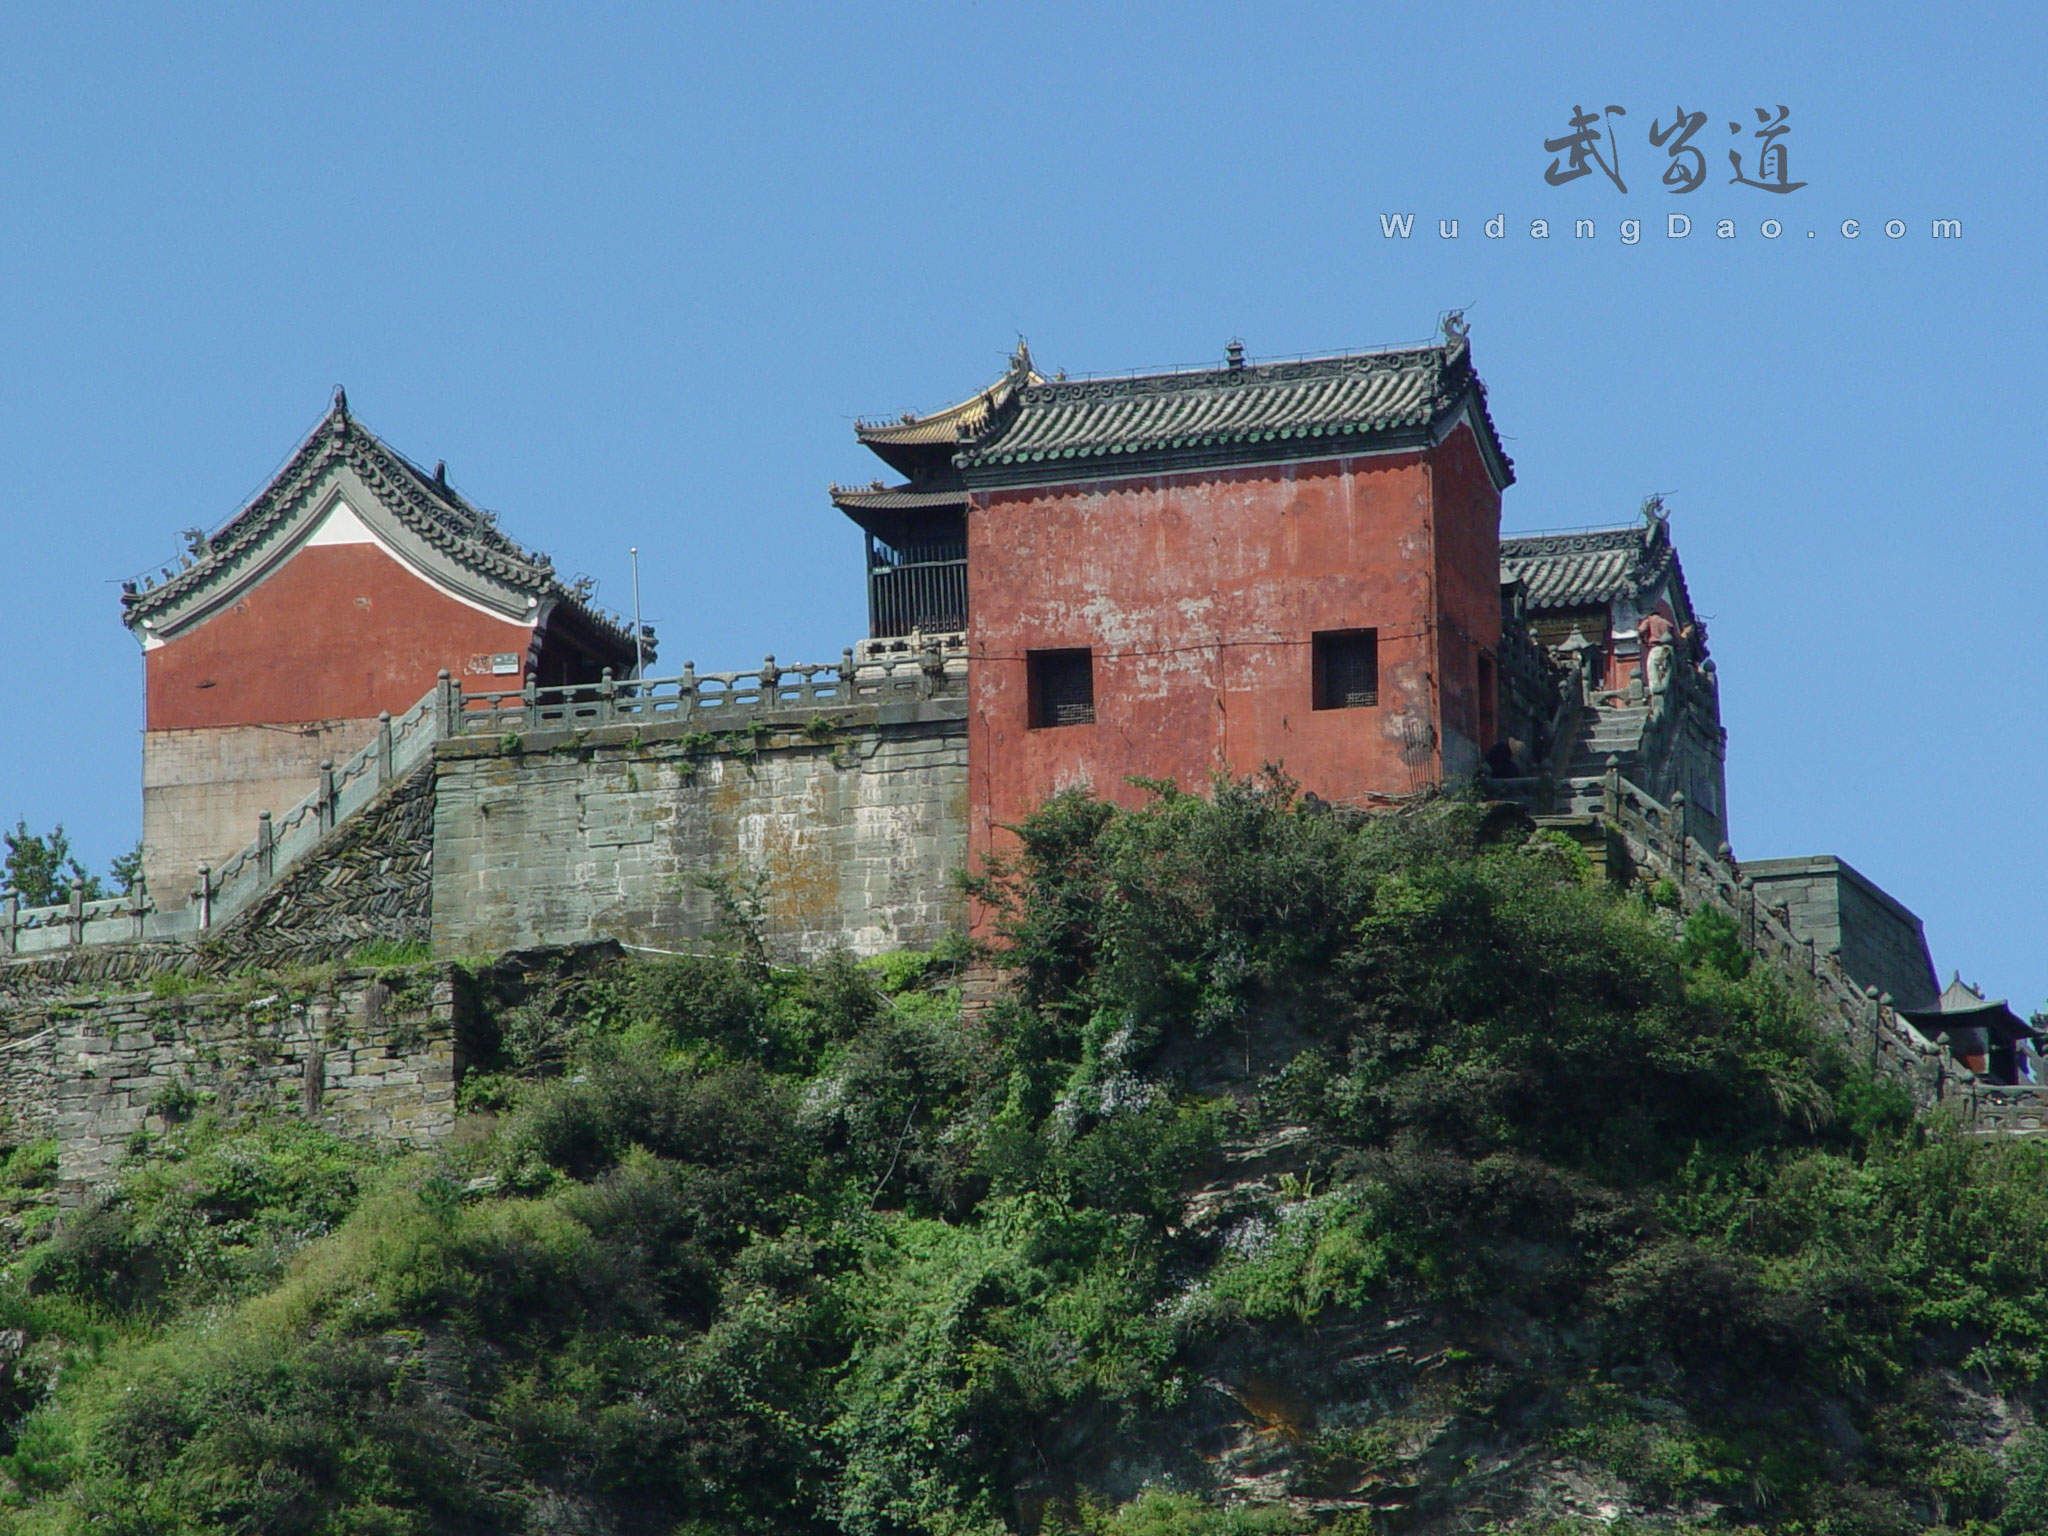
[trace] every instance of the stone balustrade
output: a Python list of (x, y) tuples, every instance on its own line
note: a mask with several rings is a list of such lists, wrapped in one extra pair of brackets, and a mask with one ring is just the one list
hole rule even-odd
[(0, 898), (0, 961), (89, 945), (193, 940), (248, 908), (347, 819), (371, 803), (390, 783), (405, 777), (430, 756), (447, 717), (446, 698), (452, 685), (445, 670), (437, 686), (400, 717), (381, 714), (374, 739), (342, 764), (323, 763), (315, 792), (281, 816), (261, 813), (253, 840), (217, 867), (200, 865), (188, 905), (167, 911), (156, 906), (144, 885), (121, 897), (84, 901), (82, 885), (76, 882), (67, 904), (23, 909), (12, 891)]
[(707, 732), (730, 732), (779, 717), (838, 719), (865, 707), (961, 696), (965, 687), (965, 636), (934, 634), (864, 641), (833, 663), (780, 666), (771, 655), (758, 670), (698, 673), (689, 664), (677, 677), (619, 681), (607, 674), (597, 683), (497, 692), (467, 692), (444, 670), (434, 689), (399, 717), (381, 716), (375, 738), (343, 763), (322, 765), (315, 792), (281, 815), (261, 814), (252, 841), (216, 867), (200, 865), (186, 906), (160, 909), (145, 886), (120, 897), (87, 901), (79, 884), (64, 903), (24, 909), (13, 892), (0, 897), (0, 963), (89, 946), (142, 943), (191, 943), (250, 909), (343, 824), (432, 756), (436, 743), (453, 736), (575, 731), (610, 725), (662, 725), (684, 722)]
[(1620, 839), (1631, 861), (1652, 879), (1669, 880), (1682, 912), (1711, 906), (1736, 920), (1747, 948), (1782, 972), (1808, 980), (1821, 1013), (1821, 1028), (1874, 1071), (1903, 1085), (1920, 1109), (1951, 1103), (1969, 1128), (1987, 1132), (2035, 1132), (2048, 1127), (2048, 1089), (1999, 1087), (1980, 1081), (1896, 1011), (1889, 996), (1855, 983), (1835, 950), (1820, 951), (1810, 937), (1797, 934), (1788, 907), (1762, 900), (1724, 842), (1710, 849), (1690, 834), (1687, 803), (1681, 793), (1664, 805), (1621, 775), (1617, 764), (1609, 762), (1604, 785), (1602, 820)]
[(738, 730), (775, 716), (831, 714), (867, 706), (925, 700), (964, 692), (964, 653), (935, 635), (900, 652), (863, 644), (860, 657), (849, 647), (836, 663), (781, 665), (771, 653), (757, 670), (698, 673), (690, 662), (677, 677), (619, 681), (607, 670), (598, 683), (543, 687), (529, 683), (518, 691), (483, 691), (451, 695), (452, 735), (472, 735), (585, 730), (618, 725), (695, 724), (706, 730)]

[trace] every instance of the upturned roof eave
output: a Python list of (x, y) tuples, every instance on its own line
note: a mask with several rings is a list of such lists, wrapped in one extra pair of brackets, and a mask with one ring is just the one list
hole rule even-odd
[[(263, 578), (295, 550), (310, 498), (333, 469), (351, 468), (383, 510), (438, 558), (466, 571), (487, 587), (518, 598), (515, 604), (499, 603), (509, 621), (528, 622), (543, 602), (567, 604), (584, 617), (594, 633), (631, 652), (632, 633), (592, 608), (555, 576), (551, 560), (527, 552), (496, 529), (495, 519), (386, 444), (349, 414), (345, 397), (338, 392), (335, 403), (272, 479), (209, 538), (205, 556), (161, 585), (123, 594), (123, 623), (141, 638), (171, 638), (201, 623), (227, 599)], [(465, 600), (476, 601), (480, 593), (464, 591)]]
[[(1148, 475), (1190, 469), (1410, 450), (1435, 445), (1467, 421), (1496, 490), (1514, 483), (1514, 471), (1487, 408), (1484, 387), (1472, 367), (1462, 335), (1452, 344), (1309, 360), (1028, 386), (977, 437), (963, 442), (952, 462), (972, 486), (997, 486)], [(1086, 422), (1090, 409), (1179, 413), (1185, 418), (1173, 430), (1045, 444), (1045, 434), (1061, 428), (1041, 426), (1035, 439), (1031, 423), (1061, 410)], [(1374, 379), (1412, 401), (1395, 409), (1298, 420), (1304, 403), (1326, 407), (1331, 401), (1286, 400), (1290, 391), (1354, 388)], [(1209, 425), (1203, 419), (1229, 410), (1232, 398), (1273, 403), (1267, 420)]]
[[(1505, 536), (1500, 540), (1500, 563), (1504, 578), (1523, 582), (1525, 612), (1543, 614), (1611, 603), (1622, 596), (1636, 598), (1669, 578), (1683, 619), (1690, 619), (1692, 610), (1676, 548), (1666, 532), (1653, 548), (1649, 533), (1641, 522), (1576, 530), (1560, 534)], [(1539, 592), (1533, 578), (1540, 567), (1574, 559), (1589, 559), (1603, 555), (1627, 555), (1627, 564), (1614, 575), (1559, 591)]]

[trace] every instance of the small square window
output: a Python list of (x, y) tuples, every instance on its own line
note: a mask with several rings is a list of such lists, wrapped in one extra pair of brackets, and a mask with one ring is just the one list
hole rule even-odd
[(1032, 728), (1093, 724), (1095, 717), (1091, 651), (1085, 648), (1027, 652), (1030, 721)]
[(1378, 701), (1377, 630), (1363, 629), (1318, 632), (1313, 635), (1313, 678), (1314, 708), (1318, 710), (1375, 706)]

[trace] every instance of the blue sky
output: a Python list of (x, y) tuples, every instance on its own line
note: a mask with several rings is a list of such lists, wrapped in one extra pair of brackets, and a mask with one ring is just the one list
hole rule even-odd
[[(1257, 358), (1423, 338), (1461, 306), (1520, 480), (1506, 495), (1510, 530), (1624, 521), (1647, 492), (1663, 491), (1723, 675), (1734, 845), (1743, 857), (1837, 852), (1924, 915), (1938, 961), (2031, 1008), (2048, 998), (2043, 922), (2042, 524), (2032, 466), (2043, 397), (2042, 21), (2036, 8), (1870, 6), (1822, 20), (1783, 6), (1631, 7), (983, 4), (717, 7), (398, 5), (12, 8), (0, 17), (0, 508), (6, 532), (0, 817), (64, 823), (96, 865), (133, 842), (139, 825), (140, 656), (118, 619), (118, 581), (172, 560), (182, 527), (220, 524), (269, 476), (344, 382), (362, 420), (502, 516), (506, 530), (629, 605), (627, 547), (637, 543), (665, 663), (715, 668), (834, 657), (863, 624), (858, 534), (829, 508), (825, 484), (880, 472), (850, 439), (852, 418), (945, 404), (991, 379), (1021, 333), (1043, 366), (1102, 372), (1215, 360), (1233, 335)], [(1577, 105), (1617, 105), (1621, 179), (1546, 185), (1544, 148)], [(1726, 149), (1777, 104), (1789, 106), (1790, 196), (1726, 184)], [(1673, 196), (1649, 128), (1703, 110), (1708, 184)], [(1381, 213), (1415, 213), (1412, 239), (1383, 238)], [(1933, 218), (1961, 219), (1961, 240), (1932, 240)]]

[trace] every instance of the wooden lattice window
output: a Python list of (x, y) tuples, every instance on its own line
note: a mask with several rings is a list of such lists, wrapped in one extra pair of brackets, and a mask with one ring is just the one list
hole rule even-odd
[(1084, 648), (1032, 651), (1027, 656), (1030, 703), (1030, 721), (1033, 728), (1093, 724), (1095, 719), (1091, 650)]
[(1369, 628), (1318, 632), (1312, 636), (1314, 708), (1318, 710), (1375, 706), (1378, 701), (1377, 630)]

